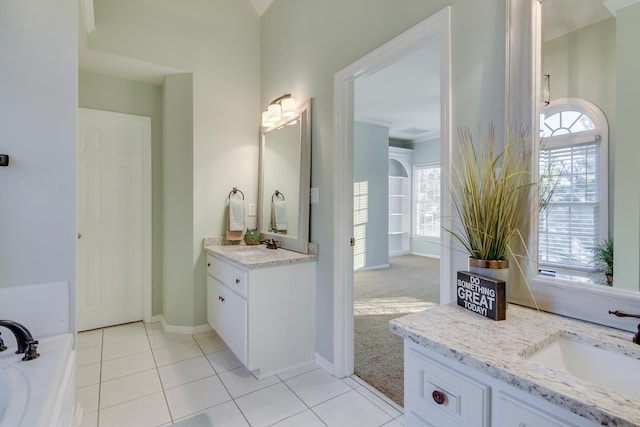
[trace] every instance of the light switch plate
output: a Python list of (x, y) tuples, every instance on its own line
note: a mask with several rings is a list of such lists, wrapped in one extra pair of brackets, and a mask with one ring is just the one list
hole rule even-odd
[(251, 216), (256, 216), (256, 204), (254, 203), (249, 203), (248, 206), (248, 216), (253, 217)]

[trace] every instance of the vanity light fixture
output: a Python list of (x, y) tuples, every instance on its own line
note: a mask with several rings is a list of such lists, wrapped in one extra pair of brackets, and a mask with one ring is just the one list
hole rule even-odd
[(261, 122), (263, 127), (271, 127), (275, 125), (284, 118), (288, 118), (296, 114), (296, 110), (295, 112), (296, 106), (295, 99), (291, 97), (291, 94), (285, 94), (273, 100), (262, 114), (262, 120)]

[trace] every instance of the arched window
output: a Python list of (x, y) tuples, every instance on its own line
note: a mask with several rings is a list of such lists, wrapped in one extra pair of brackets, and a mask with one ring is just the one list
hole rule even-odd
[(554, 101), (544, 109), (541, 119), (541, 141), (539, 154), (540, 198), (543, 205), (539, 215), (538, 230), (538, 252), (539, 274), (579, 281), (589, 281), (593, 267), (593, 248), (608, 237), (608, 127), (605, 116), (599, 108), (585, 100), (574, 98), (567, 98)]

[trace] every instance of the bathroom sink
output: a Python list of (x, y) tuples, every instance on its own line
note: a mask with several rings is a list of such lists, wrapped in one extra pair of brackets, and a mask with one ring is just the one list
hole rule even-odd
[(258, 248), (242, 248), (235, 250), (234, 249), (234, 254), (238, 256), (252, 256), (261, 255), (267, 253), (267, 249), (260, 247)]
[[(578, 341), (567, 335), (561, 334), (526, 358), (531, 361), (550, 368), (567, 373), (582, 379), (619, 392), (633, 398), (640, 399), (640, 358), (636, 358), (610, 350), (599, 348), (587, 343)], [(640, 349), (636, 354), (640, 356)]]

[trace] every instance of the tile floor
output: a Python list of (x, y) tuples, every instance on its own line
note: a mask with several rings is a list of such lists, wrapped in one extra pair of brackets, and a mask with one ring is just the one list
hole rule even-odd
[(165, 426), (205, 411), (216, 427), (243, 426), (313, 427), (317, 426), (374, 427), (401, 427), (403, 423), (402, 409), (372, 389), (357, 377), (338, 379), (313, 364), (258, 381), (238, 360), (214, 331), (193, 335), (164, 333), (159, 323), (145, 324), (140, 322), (79, 333), (77, 347), (77, 400), (84, 409), (83, 426), (136, 426)]

